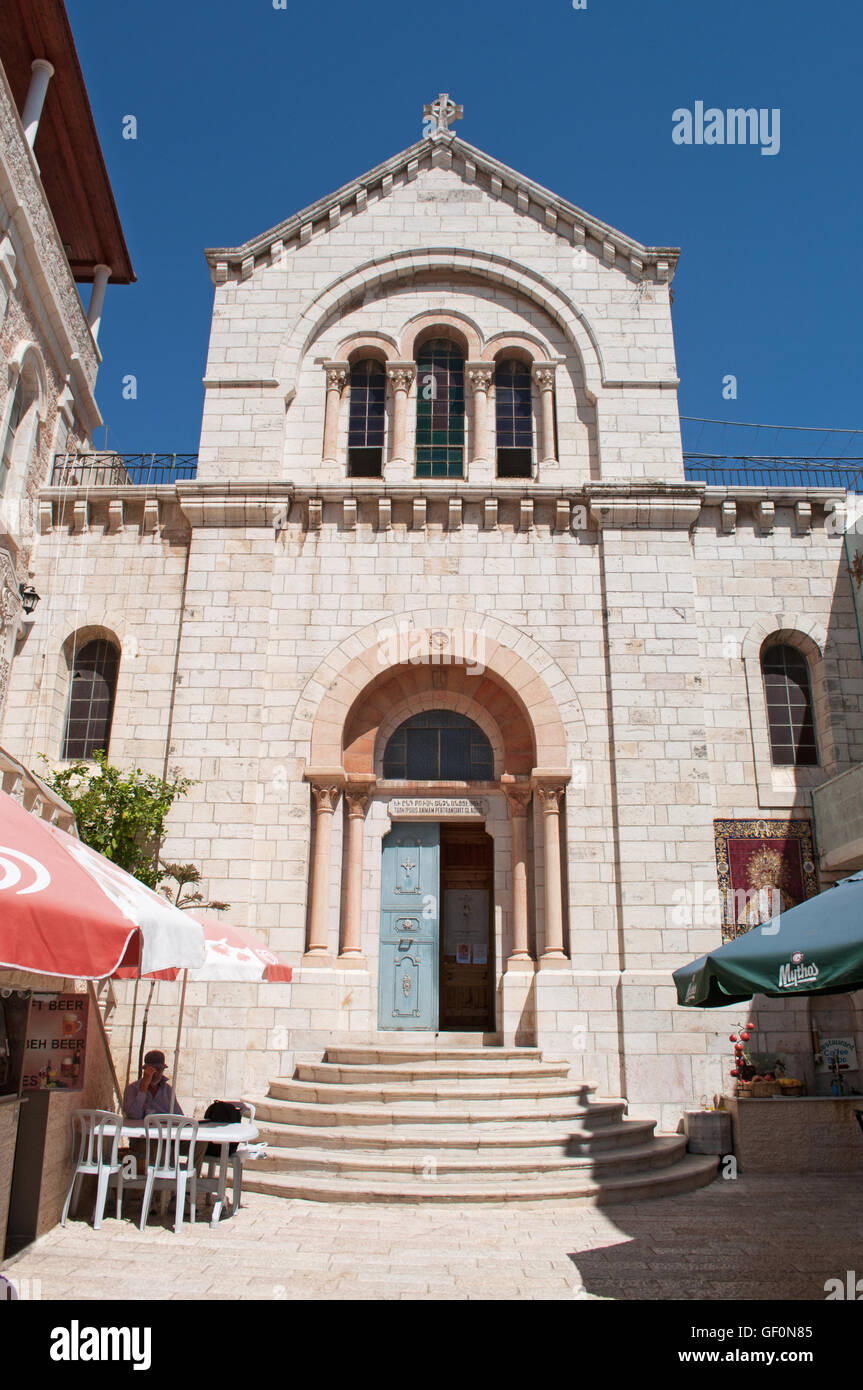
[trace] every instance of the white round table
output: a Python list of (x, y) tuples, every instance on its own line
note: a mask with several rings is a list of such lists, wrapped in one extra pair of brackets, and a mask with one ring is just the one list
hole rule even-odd
[[(235, 1153), (232, 1160), (229, 1151), (230, 1144), (245, 1144), (257, 1140), (259, 1132), (256, 1126), (248, 1121), (233, 1123), (223, 1123), (198, 1120), (196, 1143), (216, 1144), (220, 1146), (219, 1159), (203, 1161), (218, 1163), (218, 1175), (214, 1177), (199, 1177), (197, 1181), (198, 1190), (211, 1193), (216, 1197), (210, 1224), (217, 1225), (225, 1202), (226, 1186), (229, 1162), (233, 1168), (231, 1215), (239, 1208), (242, 1178), (242, 1162)], [(143, 1121), (124, 1121), (120, 1131), (123, 1138), (142, 1139), (147, 1135)]]

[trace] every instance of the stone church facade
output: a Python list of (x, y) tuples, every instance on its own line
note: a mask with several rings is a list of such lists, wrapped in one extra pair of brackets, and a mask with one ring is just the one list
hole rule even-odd
[[(39, 533), (30, 568), (44, 602), (12, 675), (1, 740), (17, 757), (64, 756), (75, 655), (92, 643), (114, 652), (110, 760), (196, 779), (172, 814), (165, 858), (199, 864), (210, 896), (229, 901), (231, 921), (257, 929), (295, 969), (291, 986), (189, 986), (183, 1101), (256, 1091), (333, 1044), (448, 1037), (540, 1046), (606, 1095), (627, 1095), (631, 1111), (674, 1129), (682, 1107), (722, 1088), (730, 1015), (678, 1009), (670, 972), (720, 941), (717, 845), (730, 824), (753, 836), (811, 822), (810, 791), (863, 758), (860, 651), (841, 531), (842, 494), (816, 489), (714, 487), (685, 480), (670, 297), (678, 250), (643, 246), (468, 144), (452, 131), (453, 106), (440, 100), (429, 136), (245, 246), (207, 251), (215, 292), (197, 476), (143, 484), (70, 466), (39, 494)], [(764, 651), (797, 652), (809, 677), (814, 755), (784, 762), (773, 737)], [(763, 1010), (765, 1038), (804, 1060), (806, 1002)], [(161, 993), (151, 1013), (150, 1037), (169, 1047), (177, 1000)], [(124, 1062), (128, 1015), (124, 1002), (113, 1037)]]

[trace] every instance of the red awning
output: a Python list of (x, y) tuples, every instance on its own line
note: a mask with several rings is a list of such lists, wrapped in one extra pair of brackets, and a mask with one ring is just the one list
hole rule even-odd
[(19, 970), (56, 977), (96, 980), (112, 975), (120, 965), (140, 967), (141, 972), (201, 966), (204, 959), (203, 928), (198, 923), (80, 841), (24, 810), (12, 797), (0, 791), (0, 969)]

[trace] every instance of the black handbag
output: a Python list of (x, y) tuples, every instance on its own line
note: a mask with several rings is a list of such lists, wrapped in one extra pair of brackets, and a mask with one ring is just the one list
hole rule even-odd
[[(221, 1124), (239, 1123), (242, 1119), (242, 1111), (241, 1106), (220, 1100), (216, 1100), (209, 1105), (204, 1115), (204, 1120), (217, 1122)], [(222, 1145), (209, 1143), (205, 1151), (205, 1158), (220, 1158)], [(229, 1152), (232, 1156), (238, 1148), (237, 1143), (230, 1143)]]

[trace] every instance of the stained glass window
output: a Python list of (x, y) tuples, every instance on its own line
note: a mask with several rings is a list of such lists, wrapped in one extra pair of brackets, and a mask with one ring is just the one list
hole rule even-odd
[(417, 412), (416, 473), (418, 477), (462, 477), (464, 473), (465, 407), (464, 390), (464, 358), (456, 346), (447, 339), (432, 339), (421, 347), (417, 361)]

